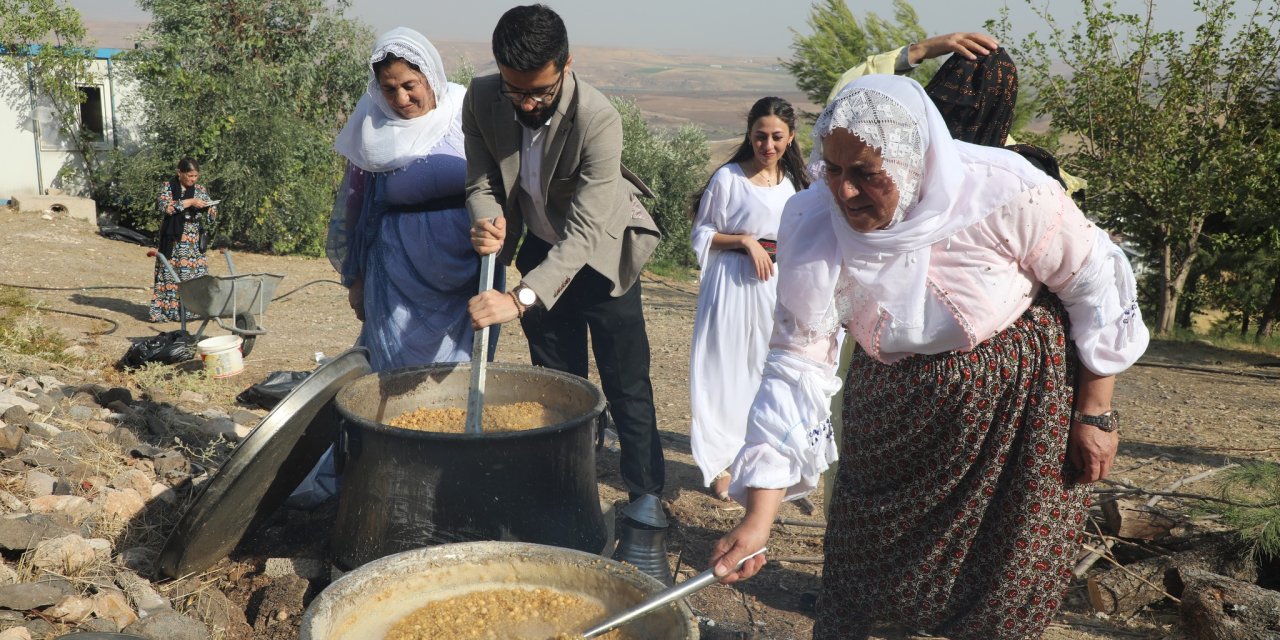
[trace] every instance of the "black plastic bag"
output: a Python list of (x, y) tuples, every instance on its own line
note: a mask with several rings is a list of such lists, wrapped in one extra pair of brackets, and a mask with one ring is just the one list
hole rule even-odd
[(99, 234), (109, 239), (127, 242), (144, 246), (150, 246), (152, 242), (150, 237), (134, 230), (116, 225), (106, 224), (100, 226)]
[(116, 365), (121, 369), (130, 369), (140, 367), (147, 363), (176, 364), (192, 359), (196, 356), (194, 347), (195, 339), (189, 332), (180, 329), (158, 334), (152, 337), (135, 341)]
[(271, 373), (262, 382), (252, 385), (237, 395), (236, 400), (242, 404), (251, 405), (256, 405), (264, 409), (272, 409), (299, 384), (309, 376), (311, 372), (291, 371), (276, 371)]

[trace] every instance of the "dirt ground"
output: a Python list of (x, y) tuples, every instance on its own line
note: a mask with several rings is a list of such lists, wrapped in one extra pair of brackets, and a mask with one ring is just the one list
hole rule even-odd
[[(1176, 480), (1230, 462), (1277, 459), (1274, 445), (1280, 432), (1280, 383), (1256, 376), (1279, 373), (1277, 355), (1223, 350), (1204, 343), (1156, 343), (1138, 365), (1118, 379), (1115, 404), (1124, 416), (1121, 451), (1112, 477), (1146, 487), (1163, 488)], [(52, 312), (41, 313), (41, 321), (87, 346), (91, 356), (83, 368), (104, 367), (125, 352), (130, 339), (177, 327), (146, 322), (153, 263), (144, 247), (103, 239), (84, 223), (4, 210), (0, 214), (0, 284), (55, 288), (100, 287), (81, 290), (26, 290), (42, 308), (98, 316), (115, 324)], [(669, 552), (686, 578), (704, 567), (714, 540), (737, 521), (743, 511), (711, 498), (703, 488), (689, 450), (688, 359), (697, 283), (677, 282), (646, 274), (642, 284), (652, 350), (655, 399), (668, 465), (665, 499), (676, 524), (669, 538)], [(203, 381), (205, 392), (233, 407), (233, 395), (275, 370), (311, 370), (318, 351), (333, 356), (352, 345), (359, 326), (346, 304), (345, 290), (328, 282), (335, 274), (326, 260), (236, 253), (233, 260), (239, 272), (268, 272), (286, 275), (277, 294), (290, 293), (271, 304), (261, 322), (270, 332), (260, 338), (239, 377)], [(821, 564), (807, 559), (821, 557), (821, 528), (778, 525), (771, 543), (771, 557), (792, 557), (796, 562), (772, 560), (758, 578), (733, 586), (714, 586), (692, 597), (689, 604), (702, 619), (703, 638), (808, 638), (813, 620), (804, 594), (818, 589)], [(296, 638), (296, 616), (321, 586), (272, 585), (260, 572), (263, 555), (291, 545), (315, 548), (326, 537), (315, 533), (329, 522), (323, 510), (317, 513), (291, 512), (274, 520), (270, 545), (255, 537), (213, 571), (226, 572), (229, 595), (249, 609), (248, 621), (276, 610), (287, 612), (264, 638)], [(1167, 637), (1175, 627), (1176, 608), (1161, 605), (1130, 620), (1109, 620), (1091, 613), (1079, 583), (1072, 588), (1069, 606), (1044, 636), (1050, 640)], [(625, 500), (617, 472), (617, 453), (605, 449), (597, 460), (602, 499)], [(528, 355), (517, 324), (503, 329), (498, 352), (499, 361), (528, 363)], [(787, 504), (783, 517), (813, 520), (822, 517)], [(227, 274), (227, 265), (212, 253), (211, 272)], [(1211, 481), (1182, 489), (1208, 492)]]

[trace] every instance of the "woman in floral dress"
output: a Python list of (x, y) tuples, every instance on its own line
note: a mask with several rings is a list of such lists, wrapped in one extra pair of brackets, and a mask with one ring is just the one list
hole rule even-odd
[(160, 188), (157, 207), (163, 218), (161, 225), (158, 252), (167, 258), (179, 278), (176, 282), (164, 266), (160, 256), (156, 257), (152, 300), (149, 311), (150, 322), (181, 321), (178, 282), (183, 282), (207, 274), (207, 261), (204, 254), (209, 226), (218, 213), (206, 189), (198, 183), (199, 167), (195, 160), (185, 156), (178, 163), (176, 176)]

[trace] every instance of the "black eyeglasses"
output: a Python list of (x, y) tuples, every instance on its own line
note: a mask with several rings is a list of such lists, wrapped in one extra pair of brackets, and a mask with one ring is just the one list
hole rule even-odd
[(564, 70), (562, 70), (559, 77), (555, 83), (551, 86), (528, 91), (516, 90), (510, 89), (504, 78), (503, 87), (500, 91), (501, 95), (512, 101), (513, 103), (520, 104), (527, 100), (531, 100), (540, 105), (546, 104), (552, 100), (558, 92), (565, 76)]

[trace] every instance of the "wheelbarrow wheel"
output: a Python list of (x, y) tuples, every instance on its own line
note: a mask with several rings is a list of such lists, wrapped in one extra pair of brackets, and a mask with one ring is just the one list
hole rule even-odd
[[(255, 317), (250, 313), (243, 313), (235, 317), (235, 325), (237, 329), (246, 330), (256, 330), (259, 328)], [(250, 354), (254, 346), (257, 336), (255, 335), (242, 335), (242, 355), (246, 357)]]

